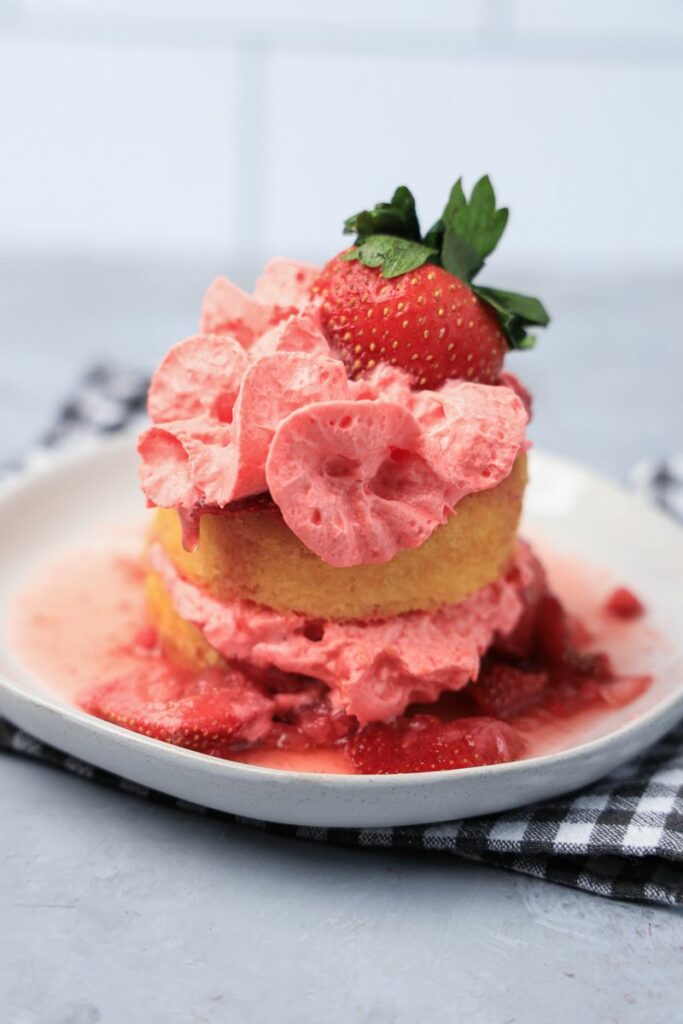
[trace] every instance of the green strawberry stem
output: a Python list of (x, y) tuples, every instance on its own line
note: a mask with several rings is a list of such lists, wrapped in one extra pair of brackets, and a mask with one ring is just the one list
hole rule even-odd
[(542, 303), (536, 298), (496, 288), (473, 285), (473, 281), (500, 240), (508, 221), (508, 208), (496, 208), (495, 192), (487, 175), (476, 183), (468, 200), (460, 178), (452, 188), (442, 215), (422, 237), (413, 195), (406, 186), (397, 187), (389, 203), (379, 203), (371, 210), (361, 211), (345, 221), (343, 232), (356, 235), (355, 245), (341, 259), (358, 260), (367, 267), (380, 268), (385, 278), (393, 278), (414, 270), (426, 263), (437, 265), (472, 287), (472, 291), (495, 311), (510, 348), (518, 349), (531, 347), (536, 339), (525, 330), (530, 326), (545, 327), (549, 322), (549, 316)]

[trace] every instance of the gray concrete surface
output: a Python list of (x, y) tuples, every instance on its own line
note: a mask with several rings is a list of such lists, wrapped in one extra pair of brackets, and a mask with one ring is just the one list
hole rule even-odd
[(183, 1024), (191, 1022), (334, 1024), (450, 1021), (489, 1024), (575, 1024), (576, 1020), (593, 1024), (679, 1024), (683, 916), (672, 910), (625, 905), (472, 864), (337, 850), (270, 836), (153, 805), (35, 765), (4, 759), (1, 763), (2, 858), (0, 951), (2, 1020), (16, 1024)]
[[(233, 1024), (408, 1024), (443, 1021), (495, 1024), (677, 1024), (681, 1019), (682, 913), (617, 903), (469, 863), (330, 849), (273, 837), (146, 803), (30, 763), (0, 758), (0, 1021), (9, 1024), (164, 1024), (229, 1021)], [(545, 447), (574, 457), (618, 478), (638, 459), (682, 447), (682, 280), (655, 277), (642, 281), (556, 279), (519, 272), (519, 286), (535, 280), (555, 315), (555, 325), (536, 352), (512, 360), (537, 395), (536, 440)], [(48, 424), (56, 403), (83, 365), (101, 357), (149, 367), (170, 342), (192, 331), (202, 287), (215, 267), (174, 268), (0, 256), (0, 459), (13, 455)]]

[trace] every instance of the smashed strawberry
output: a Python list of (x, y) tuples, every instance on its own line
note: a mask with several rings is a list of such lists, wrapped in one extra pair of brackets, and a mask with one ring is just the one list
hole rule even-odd
[(496, 652), (509, 657), (522, 659), (531, 657), (534, 651), (537, 629), (539, 604), (548, 592), (548, 586), (545, 571), (539, 560), (534, 555), (530, 562), (531, 579), (521, 588), (520, 594), (523, 604), (523, 610), (513, 631), (507, 635), (496, 637), (494, 647)]
[(348, 750), (354, 766), (364, 774), (385, 774), (408, 773), (471, 767), (512, 761), (521, 753), (523, 742), (519, 734), (507, 724), (485, 717), (459, 718), (447, 723), (430, 714), (418, 714), (411, 717), (400, 717), (392, 723), (370, 723), (362, 726), (349, 741)]
[(640, 618), (645, 612), (645, 606), (633, 592), (624, 587), (618, 587), (610, 593), (604, 605), (604, 609), (607, 614), (615, 618), (626, 621)]
[(505, 720), (525, 711), (539, 703), (547, 688), (549, 681), (548, 672), (527, 670), (506, 663), (488, 659), (483, 662), (479, 677), (470, 687), (470, 694), (482, 714)]
[[(467, 694), (482, 713), (508, 720), (539, 707), (545, 712), (560, 717), (566, 717), (579, 711), (603, 705), (620, 706), (636, 698), (647, 686), (650, 680), (647, 676), (625, 677), (617, 674), (609, 657), (605, 652), (585, 650), (591, 638), (581, 622), (570, 615), (556, 596), (549, 590), (542, 567), (538, 563), (534, 577), (522, 591), (524, 607), (516, 628), (509, 636), (497, 638), (492, 652), (482, 663), (479, 679), (468, 687)], [(622, 596), (621, 589), (613, 595), (618, 617), (629, 616), (636, 600), (633, 595)]]
[(91, 687), (80, 695), (79, 702), (84, 710), (105, 720), (162, 741), (217, 756), (227, 756), (241, 741), (250, 740), (268, 728), (273, 707), (272, 701), (247, 677), (236, 669), (224, 671), (212, 669), (198, 675), (183, 671), (159, 657), (142, 663), (128, 674)]
[(355, 726), (355, 720), (339, 710), (333, 711), (326, 700), (314, 706), (274, 722), (267, 743), (280, 749), (303, 750), (319, 748), (330, 748), (346, 738)]
[(566, 611), (558, 598), (548, 591), (541, 598), (537, 607), (534, 643), (535, 653), (542, 661), (551, 665), (561, 664), (572, 650), (570, 621)]
[(555, 674), (560, 678), (571, 678), (579, 676), (599, 680), (605, 680), (614, 678), (614, 670), (610, 657), (604, 652), (585, 652), (570, 648), (565, 654), (563, 661), (555, 669)]
[(282, 749), (301, 750), (332, 747), (347, 736), (355, 727), (357, 721), (341, 710), (332, 708), (327, 689), (323, 684), (299, 678), (298, 687), (291, 685), (285, 693), (281, 690), (273, 695), (276, 710), (271, 730), (265, 741), (267, 745)]

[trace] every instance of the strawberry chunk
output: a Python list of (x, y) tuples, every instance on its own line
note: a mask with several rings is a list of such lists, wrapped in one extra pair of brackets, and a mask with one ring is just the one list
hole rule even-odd
[(552, 665), (562, 664), (573, 649), (570, 619), (560, 601), (551, 592), (546, 592), (537, 604), (535, 635), (536, 652), (544, 663)]
[(645, 612), (645, 606), (633, 592), (624, 587), (618, 587), (610, 593), (604, 605), (604, 609), (607, 614), (615, 618), (626, 621), (634, 620), (641, 617)]
[[(327, 696), (318, 696), (312, 702), (286, 709), (278, 715), (268, 739), (268, 743), (280, 749), (301, 749), (329, 748), (348, 737), (355, 725), (355, 720), (341, 710), (333, 709)], [(281, 697), (276, 697), (276, 704), (282, 705)]]
[(162, 741), (217, 756), (224, 756), (242, 742), (252, 742), (270, 727), (273, 703), (247, 676), (234, 668), (228, 671), (208, 670), (199, 675), (194, 675), (173, 666), (160, 657), (143, 662), (125, 676), (94, 685), (79, 695), (79, 704), (87, 712), (105, 720)]
[(483, 663), (479, 677), (471, 686), (469, 692), (483, 714), (502, 719), (508, 719), (536, 705), (544, 695), (549, 681), (547, 673), (542, 671), (530, 671), (501, 662), (488, 660)]
[(519, 734), (509, 725), (486, 717), (462, 718), (446, 723), (431, 714), (418, 714), (412, 717), (402, 717), (389, 724), (373, 723), (362, 726), (349, 743), (349, 752), (354, 766), (365, 774), (383, 774), (408, 773), (480, 766), (512, 761), (521, 753), (523, 742)]

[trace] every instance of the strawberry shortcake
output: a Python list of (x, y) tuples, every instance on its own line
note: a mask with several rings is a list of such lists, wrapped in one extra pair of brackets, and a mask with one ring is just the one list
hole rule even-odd
[(245, 750), (294, 747), (344, 749), (352, 772), (416, 771), (501, 762), (518, 756), (524, 744), (511, 719), (545, 699), (554, 686), (579, 688), (611, 674), (605, 658), (577, 654), (573, 625), (547, 587), (542, 567), (516, 534), (526, 482), (530, 395), (502, 366), (506, 351), (531, 345), (528, 327), (546, 325), (548, 317), (539, 300), (472, 282), (504, 230), (508, 210), (498, 209), (487, 177), (467, 197), (458, 181), (437, 223), (423, 235), (408, 188), (345, 222), (356, 241), (321, 269), (281, 258), (269, 262), (250, 295), (221, 277), (205, 293), (198, 333), (172, 347), (154, 374), (149, 391), (149, 426), (139, 438), (141, 488), (154, 511), (146, 552), (146, 598), (160, 653), (147, 678), (99, 685), (85, 692), (80, 703), (103, 718), (222, 757), (241, 756)]

